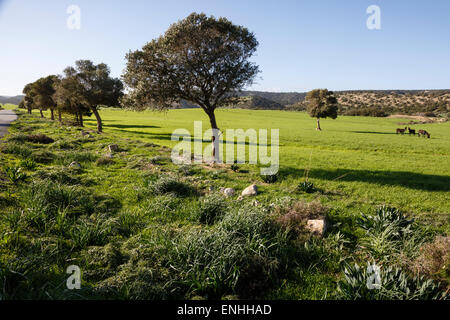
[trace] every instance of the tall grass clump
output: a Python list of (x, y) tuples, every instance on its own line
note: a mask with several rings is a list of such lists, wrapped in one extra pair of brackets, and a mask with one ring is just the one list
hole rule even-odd
[(185, 197), (195, 195), (196, 193), (195, 189), (191, 186), (173, 177), (169, 176), (163, 176), (155, 181), (151, 181), (148, 186), (150, 191), (155, 194), (160, 195), (171, 193), (181, 197)]
[(55, 161), (58, 164), (63, 165), (67, 165), (73, 162), (86, 163), (96, 161), (97, 157), (95, 154), (89, 151), (81, 151), (72, 150), (68, 151), (65, 151), (58, 154)]
[(418, 254), (418, 250), (423, 244), (431, 239), (431, 233), (426, 229), (415, 223), (413, 219), (409, 219), (399, 210), (395, 208), (386, 206), (381, 206), (375, 210), (375, 213), (371, 215), (364, 214), (357, 220), (357, 224), (365, 231), (365, 236), (360, 240), (363, 246), (375, 260), (382, 260), (393, 259), (401, 256), (412, 257)]
[(193, 215), (195, 220), (203, 224), (211, 225), (222, 219), (226, 212), (228, 208), (226, 201), (223, 196), (218, 195), (214, 194), (205, 197), (202, 199), (200, 201), (198, 210), (194, 211)]
[(32, 151), (31, 147), (25, 144), (16, 142), (8, 142), (10, 143), (6, 143), (2, 149), (3, 152), (9, 154), (17, 156), (20, 158), (24, 159), (30, 157), (33, 151)]
[(344, 269), (344, 279), (338, 283), (338, 297), (342, 299), (355, 300), (422, 300), (441, 299), (445, 297), (445, 293), (439, 288), (439, 284), (431, 280), (416, 276), (412, 277), (400, 269), (396, 268), (383, 266), (378, 269), (377, 275), (375, 275), (373, 266), (368, 263), (367, 267), (361, 267), (357, 265), (351, 266)]
[(178, 276), (177, 283), (184, 288), (189, 288), (190, 294), (197, 294), (213, 298), (219, 298), (226, 294), (237, 294), (241, 297), (246, 298), (261, 297), (275, 281), (277, 271), (281, 263), (280, 259), (287, 242), (283, 232), (276, 227), (264, 211), (248, 206), (244, 206), (230, 211), (224, 217), (213, 229), (189, 232), (182, 236), (175, 242), (175, 246), (170, 255), (170, 264)]
[(22, 194), (20, 203), (23, 210), (21, 216), (25, 225), (39, 232), (47, 232), (54, 224), (58, 222), (58, 219), (62, 220), (81, 215), (88, 215), (93, 213), (96, 208), (96, 204), (92, 195), (88, 190), (78, 186), (69, 186), (61, 184), (48, 180), (36, 180), (31, 183), (29, 187), (24, 190)]

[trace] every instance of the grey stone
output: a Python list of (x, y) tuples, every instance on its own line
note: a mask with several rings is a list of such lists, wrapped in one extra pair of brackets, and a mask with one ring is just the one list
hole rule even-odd
[(229, 197), (234, 196), (235, 192), (236, 191), (232, 188), (225, 188), (223, 191), (224, 195), (227, 197)]
[(258, 194), (257, 187), (254, 183), (243, 190), (241, 194), (243, 196), (254, 196)]

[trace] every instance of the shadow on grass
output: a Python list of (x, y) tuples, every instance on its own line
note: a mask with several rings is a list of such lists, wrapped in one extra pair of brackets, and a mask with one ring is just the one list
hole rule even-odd
[[(396, 135), (396, 133), (394, 132), (384, 132), (368, 131), (349, 131), (353, 133), (371, 134), (375, 134), (392, 135)], [(404, 134), (407, 135), (407, 133)]]
[[(110, 122), (114, 122), (118, 120), (104, 120), (103, 123), (103, 127), (106, 128), (112, 128), (123, 129), (134, 128), (138, 129), (141, 128), (147, 129), (146, 128), (152, 129), (150, 128), (160, 128), (159, 126), (145, 125), (134, 125), (114, 124), (109, 124)], [(92, 119), (85, 119), (84, 122), (91, 123), (96, 123), (96, 120)], [(126, 131), (129, 132), (133, 132), (131, 131)]]
[[(391, 186), (398, 186), (413, 189), (429, 191), (450, 191), (450, 176), (446, 176), (397, 171), (365, 170), (335, 169), (337, 170), (315, 169), (311, 169), (309, 172), (309, 177), (315, 179), (332, 181), (331, 180), (350, 182), (361, 182)], [(304, 169), (285, 167), (280, 169), (280, 175), (286, 177), (290, 176), (293, 177), (302, 178), (304, 174)]]

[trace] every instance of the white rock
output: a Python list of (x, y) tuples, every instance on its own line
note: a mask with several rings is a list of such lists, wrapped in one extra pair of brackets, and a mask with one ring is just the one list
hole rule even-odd
[(259, 206), (260, 204), (260, 202), (256, 200), (253, 200), (251, 204), (253, 205), (251, 206)]
[(241, 195), (244, 196), (254, 196), (258, 194), (257, 187), (255, 184), (252, 184), (242, 191)]
[(313, 233), (319, 235), (319, 236), (323, 236), (326, 231), (326, 223), (324, 219), (309, 219), (311, 220), (307, 220), (307, 223), (306, 228)]
[(112, 144), (108, 146), (109, 150), (112, 154), (112, 152), (117, 152), (119, 149), (118, 145), (116, 144)]
[(224, 195), (228, 197), (234, 196), (235, 192), (236, 191), (232, 188), (225, 188), (223, 191)]
[(71, 168), (80, 169), (81, 167), (81, 165), (77, 162), (73, 161), (69, 166)]

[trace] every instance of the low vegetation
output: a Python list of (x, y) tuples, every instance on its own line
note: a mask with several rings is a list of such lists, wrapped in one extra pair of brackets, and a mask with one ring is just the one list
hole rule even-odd
[[(305, 189), (298, 188), (304, 180), (303, 170), (288, 172), (282, 165), (279, 175), (263, 180), (257, 168), (244, 164), (232, 169), (232, 165), (175, 165), (170, 160), (170, 149), (149, 141), (139, 133), (109, 130), (102, 134), (85, 135), (81, 128), (67, 126), (31, 115), (21, 114), (0, 148), (0, 158), (3, 165), (0, 174), (0, 299), (180, 299), (263, 298), (284, 299), (445, 299), (449, 281), (448, 253), (448, 224), (427, 225), (428, 216), (412, 210), (405, 211), (389, 206), (381, 206), (382, 201), (363, 203), (339, 194), (347, 189), (324, 183), (314, 172), (314, 161), (308, 171), (308, 182), (315, 184)], [(251, 198), (224, 197), (219, 190), (223, 186), (241, 190), (255, 181), (262, 186), (256, 202)], [(66, 267), (77, 264), (82, 270), (82, 290), (66, 290)], [(367, 288), (367, 261), (380, 267), (381, 288), (373, 291)], [(306, 226), (308, 219), (325, 219), (329, 226), (323, 238), (309, 232)]]

